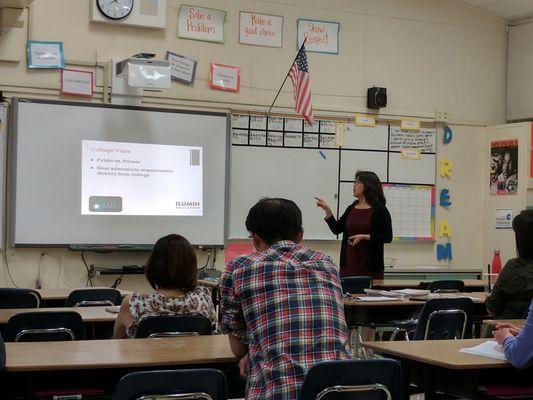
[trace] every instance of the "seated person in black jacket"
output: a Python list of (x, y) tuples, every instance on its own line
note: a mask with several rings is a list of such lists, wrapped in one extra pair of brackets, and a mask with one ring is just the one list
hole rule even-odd
[(500, 273), (496, 283), (491, 294), (486, 301), (486, 306), (489, 313), (495, 317), (501, 319), (523, 318), (526, 311), (533, 297), (533, 210), (524, 210), (514, 218), (512, 226), (515, 234), (518, 257), (508, 261)]

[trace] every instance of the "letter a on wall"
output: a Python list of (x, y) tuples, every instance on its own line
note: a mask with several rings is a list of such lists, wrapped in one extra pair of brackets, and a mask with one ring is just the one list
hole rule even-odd
[(444, 220), (440, 222), (439, 227), (438, 237), (440, 238), (444, 236), (446, 236), (449, 238), (451, 238), (452, 234), (452, 230), (449, 224), (446, 220)]

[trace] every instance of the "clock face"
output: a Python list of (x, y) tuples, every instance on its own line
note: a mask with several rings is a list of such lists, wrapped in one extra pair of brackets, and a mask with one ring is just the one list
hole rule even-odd
[(134, 0), (96, 0), (97, 5), (100, 12), (106, 17), (113, 20), (118, 20), (122, 19), (126, 17), (132, 12)]

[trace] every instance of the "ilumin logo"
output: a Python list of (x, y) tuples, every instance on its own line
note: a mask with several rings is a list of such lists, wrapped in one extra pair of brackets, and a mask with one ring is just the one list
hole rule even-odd
[(179, 209), (199, 209), (200, 207), (200, 202), (196, 201), (176, 201), (176, 208)]

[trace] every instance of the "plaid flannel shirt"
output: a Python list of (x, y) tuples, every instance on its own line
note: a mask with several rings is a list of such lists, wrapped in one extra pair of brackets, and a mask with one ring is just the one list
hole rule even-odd
[(307, 371), (318, 362), (350, 358), (348, 347), (348, 336), (344, 313), (341, 285), (338, 273), (330, 257), (289, 241), (281, 241), (273, 244), (268, 250), (236, 258), (229, 263), (222, 278), (221, 290), (222, 332), (235, 335), (248, 346), (249, 354), (248, 376), (246, 394), (246, 400), (294, 400), (298, 399), (301, 385)]

